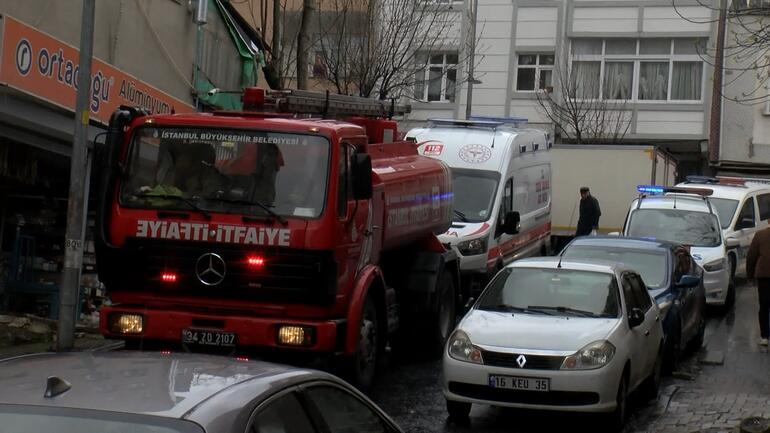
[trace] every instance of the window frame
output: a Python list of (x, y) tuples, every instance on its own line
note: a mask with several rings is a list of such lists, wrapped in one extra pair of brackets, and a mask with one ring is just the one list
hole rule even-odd
[[(756, 228), (757, 226), (757, 211), (754, 196), (748, 196), (740, 208), (737, 213), (737, 217), (733, 226), (733, 230), (751, 229)], [(742, 223), (744, 210), (748, 208), (746, 207), (750, 208), (752, 216), (753, 224), (751, 227), (745, 227), (738, 229), (738, 226)]]
[(298, 386), (298, 397), (301, 401), (309, 417), (312, 419), (318, 430), (327, 432), (330, 431), (330, 427), (322, 412), (315, 402), (308, 393), (309, 389), (322, 387), (335, 388), (341, 391), (359, 402), (377, 416), (386, 433), (396, 433), (399, 431), (392, 421), (385, 413), (352, 390), (345, 387), (337, 383), (329, 381), (314, 381), (312, 382), (304, 383)]
[[(553, 79), (555, 62), (555, 53), (551, 52), (516, 52), (516, 67), (514, 88), (516, 92), (527, 93), (533, 93), (547, 90), (544, 88), (539, 88), (540, 77), (541, 71), (551, 71), (551, 88), (553, 85)], [(519, 89), (519, 73), (520, 69), (534, 69), (535, 73), (534, 78), (534, 89)], [(520, 56), (529, 56), (535, 56), (535, 64), (529, 65), (520, 65)], [(541, 56), (551, 56), (554, 60), (550, 65), (541, 64)]]
[[(422, 88), (422, 98), (416, 98), (419, 102), (431, 103), (453, 104), (457, 102), (458, 87), (457, 82), (457, 76), (459, 60), (459, 52), (455, 51), (444, 51), (435, 53), (420, 53), (426, 56), (426, 64), (417, 64), (416, 75), (422, 72), (422, 76), (418, 81)], [(430, 72), (431, 67), (442, 67), (440, 95), (440, 100), (429, 101)], [(446, 99), (447, 91), (447, 72), (452, 69), (455, 70), (455, 86), (453, 100)], [(431, 63), (431, 57), (442, 55), (442, 64)], [(448, 63), (447, 56), (458, 56), (458, 63)], [(437, 4), (452, 4), (452, 2), (436, 3)]]
[[(761, 194), (756, 195), (757, 204), (757, 208), (759, 216), (760, 221), (764, 221), (770, 219), (770, 193), (765, 193)], [(766, 201), (767, 207), (763, 209), (763, 201)]]
[(321, 429), (320, 420), (316, 418), (310, 407), (308, 407), (308, 403), (299, 386), (291, 386), (276, 392), (257, 404), (250, 414), (246, 424), (245, 433), (251, 433), (255, 422), (259, 414), (276, 402), (289, 395), (293, 396), (298, 402), (303, 409), (302, 413), (309, 422), (314, 431), (318, 433)]
[[(599, 89), (598, 99), (610, 102), (617, 102), (643, 104), (684, 104), (695, 105), (704, 103), (704, 97), (706, 81), (706, 62), (697, 54), (675, 54), (675, 45), (677, 40), (688, 39), (686, 38), (668, 37), (669, 45), (669, 50), (667, 54), (640, 54), (642, 38), (635, 39), (635, 54), (606, 54), (607, 41), (611, 41), (631, 38), (574, 38), (570, 40), (568, 61), (570, 72), (574, 61), (591, 62), (600, 62)], [(605, 62), (633, 62), (632, 95), (628, 100), (616, 99), (604, 99)], [(686, 100), (672, 99), (673, 71), (676, 62), (697, 62), (701, 64), (701, 86), (699, 99)], [(668, 62), (667, 92), (666, 99), (650, 100), (639, 99), (639, 86), (642, 62)], [(599, 39), (602, 51), (598, 54), (574, 54), (575, 40)]]

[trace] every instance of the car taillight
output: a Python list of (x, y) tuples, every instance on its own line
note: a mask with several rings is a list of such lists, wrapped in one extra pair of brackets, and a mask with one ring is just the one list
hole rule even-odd
[(177, 274), (172, 272), (163, 272), (160, 277), (161, 281), (167, 283), (173, 283), (177, 281)]
[(247, 264), (250, 270), (260, 270), (264, 267), (265, 263), (265, 258), (261, 256), (257, 255), (251, 255), (247, 257)]

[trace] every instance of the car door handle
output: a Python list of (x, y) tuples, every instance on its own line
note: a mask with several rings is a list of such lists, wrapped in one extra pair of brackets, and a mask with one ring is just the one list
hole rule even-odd
[(644, 334), (645, 336), (649, 336), (650, 335), (650, 331), (649, 330), (645, 330)]

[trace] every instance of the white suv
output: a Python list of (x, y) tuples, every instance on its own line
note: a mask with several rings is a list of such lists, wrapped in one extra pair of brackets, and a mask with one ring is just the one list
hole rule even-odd
[(768, 226), (767, 220), (770, 219), (770, 180), (729, 177), (716, 177), (688, 176), (687, 181), (676, 186), (694, 189), (711, 190), (710, 201), (720, 220), (730, 263), (731, 278), (736, 275), (745, 276), (745, 257), (755, 232)]
[[(703, 277), (707, 303), (728, 306), (734, 302), (735, 292), (730, 276), (730, 265), (718, 215), (706, 195), (692, 194), (690, 189), (676, 188), (667, 188), (654, 186), (646, 187), (639, 187), (640, 197), (632, 202), (624, 227), (624, 236), (652, 238), (666, 240), (689, 246), (691, 255), (704, 270)], [(700, 194), (708, 194), (707, 190)]]

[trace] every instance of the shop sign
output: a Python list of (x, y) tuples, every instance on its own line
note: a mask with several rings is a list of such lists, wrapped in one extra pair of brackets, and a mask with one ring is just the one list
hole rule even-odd
[[(78, 84), (79, 66), (79, 50), (13, 18), (3, 14), (0, 18), (2, 41), (0, 48), (0, 83), (20, 90), (67, 109), (74, 111)], [(94, 57), (92, 64), (92, 77), (89, 98), (91, 118), (105, 124), (109, 121), (111, 115), (120, 105), (139, 106), (143, 107), (153, 114), (165, 114), (195, 111), (193, 107)]]

